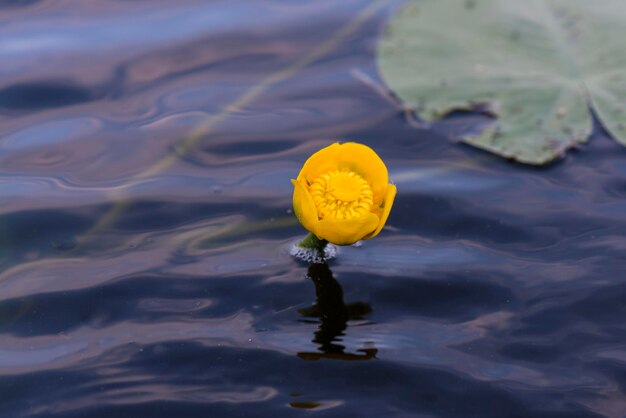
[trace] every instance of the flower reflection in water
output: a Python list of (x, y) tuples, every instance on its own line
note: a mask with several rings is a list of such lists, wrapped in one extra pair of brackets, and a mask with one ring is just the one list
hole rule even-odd
[(316, 303), (310, 307), (298, 310), (301, 316), (308, 318), (319, 318), (319, 328), (314, 334), (313, 342), (319, 345), (319, 352), (299, 352), (298, 357), (307, 360), (318, 360), (323, 358), (343, 360), (369, 360), (375, 358), (378, 349), (372, 348), (360, 349), (355, 353), (345, 353), (345, 346), (340, 344), (349, 320), (359, 320), (371, 312), (371, 306), (363, 302), (357, 302), (346, 305), (343, 299), (343, 290), (340, 284), (333, 276), (327, 263), (321, 264), (311, 264), (308, 269), (308, 276), (315, 285), (316, 293)]

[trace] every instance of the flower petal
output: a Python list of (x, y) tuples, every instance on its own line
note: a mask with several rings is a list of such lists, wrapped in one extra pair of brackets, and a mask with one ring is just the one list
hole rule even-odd
[(302, 184), (310, 184), (320, 175), (338, 169), (339, 153), (341, 145), (337, 142), (318, 151), (309, 157), (304, 164), (297, 178), (298, 181), (306, 181)]
[(380, 205), (384, 197), (385, 191), (389, 183), (388, 175), (388, 171), (384, 163), (374, 150), (367, 146), (362, 144), (351, 142), (340, 144), (338, 156), (338, 168), (355, 172), (365, 179), (371, 185), (374, 196), (374, 204)]
[(325, 239), (330, 242), (337, 245), (349, 245), (361, 240), (365, 236), (372, 233), (376, 229), (380, 219), (374, 213), (370, 213), (363, 217), (344, 220), (330, 218), (326, 218), (319, 221), (319, 233), (318, 237)]
[(362, 239), (369, 239), (374, 237), (380, 233), (386, 222), (389, 216), (396, 195), (397, 189), (394, 184), (389, 184), (386, 193), (383, 203), (382, 212), (380, 216), (380, 221), (376, 229), (369, 235)]
[(291, 181), (294, 186), (293, 201), (293, 208), (296, 216), (303, 227), (317, 236), (318, 237), (319, 221), (316, 207), (312, 198), (306, 187), (302, 185), (299, 181), (291, 179)]

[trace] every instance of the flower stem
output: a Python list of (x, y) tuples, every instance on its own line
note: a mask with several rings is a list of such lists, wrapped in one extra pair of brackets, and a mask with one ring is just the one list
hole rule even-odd
[(299, 247), (318, 250), (321, 254), (325, 254), (324, 253), (325, 248), (329, 241), (318, 239), (313, 233), (309, 233), (298, 245)]

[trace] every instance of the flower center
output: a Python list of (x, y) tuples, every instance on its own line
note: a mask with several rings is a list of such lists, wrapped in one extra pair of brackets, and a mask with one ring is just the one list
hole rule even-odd
[(339, 219), (348, 219), (357, 218), (365, 215), (370, 212), (370, 209), (373, 204), (373, 193), (369, 184), (359, 175), (353, 172), (336, 170), (326, 173), (316, 178), (309, 188), (318, 212), (320, 219), (328, 217)]

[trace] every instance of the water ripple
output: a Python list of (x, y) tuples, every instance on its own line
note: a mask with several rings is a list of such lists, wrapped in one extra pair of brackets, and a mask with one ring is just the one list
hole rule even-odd
[[(452, 134), (475, 127), (477, 115), (456, 115), (421, 131), (406, 124), (399, 109), (380, 94), (374, 47), (389, 10), (384, 2), (324, 0), (309, 4), (280, 1), (106, 1), (44, 0), (3, 2), (0, 6), (5, 22), (0, 29), (0, 167), (0, 398), (3, 413), (12, 418), (40, 416), (301, 416), (303, 408), (326, 416), (533, 417), (623, 417), (626, 330), (623, 323), (625, 288), (625, 151), (598, 131), (585, 149), (546, 169), (524, 168), (451, 141)], [(308, 155), (338, 139), (359, 141), (374, 147), (387, 163), (399, 192), (387, 225), (379, 237), (358, 247), (341, 247), (322, 280), (288, 254), (289, 247), (305, 234), (292, 213), (290, 177), (294, 179)], [(354, 77), (355, 69), (371, 82)]]

